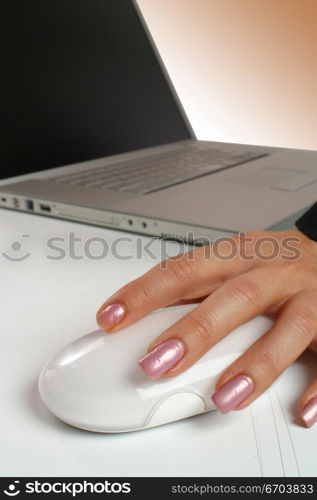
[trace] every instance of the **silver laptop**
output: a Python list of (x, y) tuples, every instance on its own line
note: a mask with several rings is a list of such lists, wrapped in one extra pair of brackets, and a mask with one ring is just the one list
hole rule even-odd
[(194, 240), (211, 239), (238, 231), (290, 227), (302, 211), (317, 199), (317, 152), (201, 141), (196, 139), (157, 51), (136, 3), (130, 0), (62, 0), (56, 3), (45, 0), (17, 0), (2, 6), (1, 55), (2, 71), (0, 155), (1, 165), (0, 207), (151, 235)]

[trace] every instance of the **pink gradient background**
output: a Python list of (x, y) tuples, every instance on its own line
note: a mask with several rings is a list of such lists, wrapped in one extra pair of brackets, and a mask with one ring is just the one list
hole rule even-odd
[(317, 0), (137, 0), (198, 139), (312, 149), (317, 149)]

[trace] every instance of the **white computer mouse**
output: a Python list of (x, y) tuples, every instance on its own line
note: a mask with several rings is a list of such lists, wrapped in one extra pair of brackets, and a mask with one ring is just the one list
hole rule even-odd
[(138, 364), (138, 360), (145, 354), (151, 341), (168, 327), (193, 309), (198, 305), (192, 304), (158, 310), (133, 325), (113, 334), (98, 331), (85, 335), (64, 348), (48, 362), (42, 371), (39, 380), (39, 391), (42, 399), (51, 412), (60, 419), (75, 427), (97, 432), (114, 433), (145, 429), (209, 411), (215, 408), (211, 400), (217, 378), (242, 352), (270, 328), (272, 322), (268, 317), (260, 316), (238, 328), (211, 349), (191, 367), (181, 374), (172, 378), (162, 378), (154, 381), (148, 378)]

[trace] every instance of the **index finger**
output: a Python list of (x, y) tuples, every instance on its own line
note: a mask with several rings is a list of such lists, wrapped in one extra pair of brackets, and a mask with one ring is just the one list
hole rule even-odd
[(243, 272), (246, 267), (250, 268), (250, 261), (246, 262), (237, 256), (225, 261), (212, 257), (206, 257), (206, 247), (200, 247), (175, 258), (167, 259), (163, 268), (161, 264), (156, 266), (139, 278), (129, 283), (109, 298), (100, 308), (97, 313), (97, 321), (100, 327), (107, 331), (116, 331), (133, 323), (156, 309), (167, 306), (181, 300), (200, 297), (209, 294), (227, 278)]

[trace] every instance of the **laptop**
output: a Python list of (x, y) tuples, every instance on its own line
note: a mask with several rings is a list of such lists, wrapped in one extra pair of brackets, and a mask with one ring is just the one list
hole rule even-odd
[(197, 140), (175, 91), (136, 2), (129, 0), (61, 0), (57, 2), (46, 0), (18, 0), (2, 5), (1, 50), (2, 71), (0, 155), (1, 166), (0, 207), (148, 235), (196, 241), (206, 238), (210, 240), (244, 230), (281, 229), (291, 227), (298, 216), (317, 199), (317, 152)]

